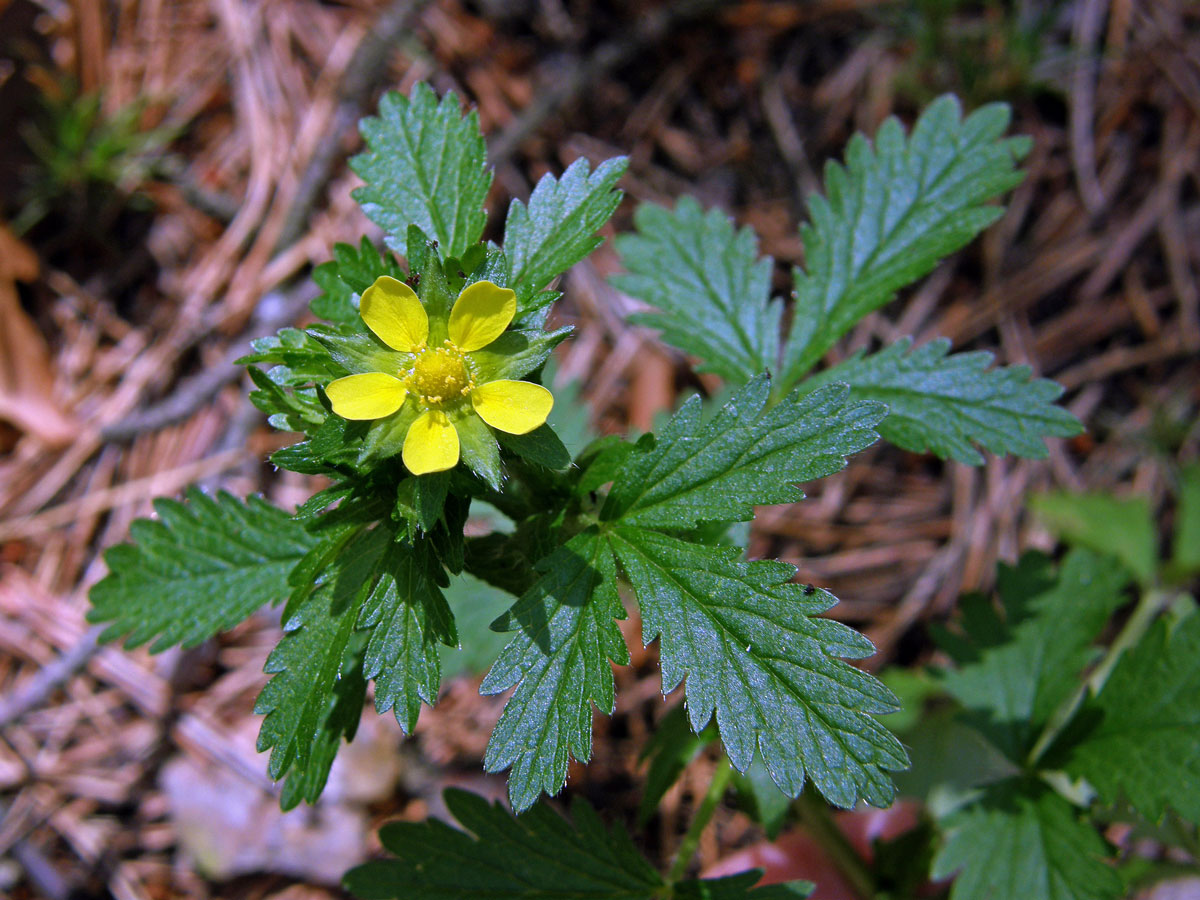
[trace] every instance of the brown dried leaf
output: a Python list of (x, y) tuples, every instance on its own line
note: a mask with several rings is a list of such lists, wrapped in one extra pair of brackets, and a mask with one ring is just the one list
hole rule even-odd
[(29, 282), (38, 276), (38, 260), (33, 251), (0, 223), (0, 369), (0, 416), (48, 445), (59, 446), (69, 444), (78, 432), (78, 425), (60, 409), (54, 397), (54, 378), (49, 351), (42, 336), (21, 307), (16, 285), (17, 281)]

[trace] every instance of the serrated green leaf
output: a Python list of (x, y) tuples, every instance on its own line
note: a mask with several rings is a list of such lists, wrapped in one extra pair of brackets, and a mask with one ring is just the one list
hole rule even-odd
[(326, 414), (313, 390), (306, 396), (298, 396), (281, 388), (269, 379), (265, 373), (253, 366), (246, 370), (252, 381), (259, 389), (250, 392), (249, 398), (255, 407), (266, 414), (271, 425), (279, 430), (301, 432), (309, 428), (315, 429), (324, 421)]
[(268, 658), (263, 671), (274, 676), (263, 689), (255, 704), (255, 714), (265, 715), (257, 743), (258, 751), (271, 750), (267, 773), (276, 780), (294, 767), (302, 774), (312, 763), (314, 747), (323, 741), (322, 728), (334, 698), (336, 681), (352, 670), (351, 639), (363, 602), (374, 586), (392, 536), (381, 527), (370, 531), (356, 531), (347, 538), (341, 533), (330, 543), (336, 550), (314, 588), (301, 584), (285, 611), (283, 639)]
[(811, 886), (799, 883), (754, 889), (759, 872), (747, 872), (731, 878), (668, 884), (638, 851), (622, 827), (606, 828), (592, 808), (580, 799), (572, 804), (570, 822), (541, 803), (519, 818), (473, 794), (451, 789), (444, 794), (446, 806), (466, 831), (432, 820), (420, 823), (394, 822), (380, 829), (381, 843), (396, 859), (370, 862), (351, 870), (344, 879), (345, 888), (363, 900), (429, 900), (545, 898), (551, 900), (786, 900), (807, 896)]
[(564, 470), (572, 463), (570, 453), (549, 425), (544, 424), (538, 428), (526, 434), (516, 435), (498, 431), (496, 435), (502, 448), (507, 450), (538, 466), (553, 470)]
[(1178, 623), (1162, 618), (1138, 644), (1123, 655), (1097, 696), (1088, 700), (1079, 716), (1085, 732), (1067, 752), (1066, 772), (1086, 779), (1109, 804), (1124, 798), (1142, 815), (1152, 821), (1159, 821), (1169, 806), (1193, 823), (1200, 822), (1200, 670), (1200, 613), (1193, 611)]
[(1003, 208), (986, 203), (1018, 184), (1024, 176), (1014, 165), (1029, 147), (1026, 139), (1001, 137), (1009, 122), (1009, 108), (1001, 103), (984, 106), (963, 120), (957, 99), (945, 95), (925, 109), (907, 140), (900, 122), (891, 117), (878, 130), (874, 147), (860, 134), (848, 143), (845, 168), (830, 161), (825, 172), (825, 197), (813, 196), (809, 202), (811, 223), (801, 227), (807, 270), (795, 269), (796, 300), (790, 333), (784, 349), (781, 391), (795, 384), (858, 320), (891, 300), (897, 290), (927, 274), (941, 258), (957, 250), (1002, 214)]
[(379, 579), (362, 606), (358, 627), (371, 629), (364, 660), (364, 676), (375, 681), (375, 709), (381, 714), (391, 709), (402, 729), (410, 735), (416, 725), (422, 701), (431, 706), (436, 702), (441, 676), (438, 642), (452, 647), (458, 642), (452, 614), (436, 582), (441, 570), (431, 552), (427, 541), (420, 540), (415, 544), (394, 541), (384, 552)]
[(768, 839), (773, 841), (777, 838), (786, 823), (793, 800), (777, 787), (761, 758), (757, 755), (744, 773), (735, 773), (733, 784), (739, 795), (739, 804), (751, 819), (762, 827)]
[(775, 783), (790, 796), (798, 796), (807, 776), (831, 803), (848, 809), (861, 799), (880, 807), (890, 804), (894, 790), (887, 772), (905, 768), (908, 759), (898, 740), (871, 715), (896, 710), (896, 699), (879, 681), (835, 657), (862, 658), (875, 650), (868, 640), (840, 623), (815, 616), (837, 602), (828, 592), (789, 582), (795, 568), (777, 561), (744, 562), (736, 549), (694, 544), (649, 530), (619, 525), (610, 532), (613, 550), (639, 600), (645, 644), (659, 637), (663, 692), (670, 692), (686, 678), (687, 709), (693, 730), (700, 731), (715, 713), (719, 734), (734, 767), (744, 772), (758, 747)]
[(628, 160), (621, 157), (605, 161), (590, 174), (587, 160), (579, 159), (572, 163), (558, 180), (547, 174), (540, 179), (526, 205), (515, 199), (511, 203), (505, 225), (503, 249), (510, 267), (509, 285), (518, 295), (517, 319), (552, 302), (555, 296), (541, 293), (557, 276), (592, 252), (603, 241), (595, 233), (611, 218), (623, 195), (614, 187), (628, 166)]
[(310, 304), (313, 313), (319, 317), (337, 323), (357, 323), (359, 315), (355, 298), (368, 288), (378, 277), (386, 275), (402, 281), (408, 276), (390, 253), (380, 253), (365, 235), (359, 248), (344, 243), (334, 244), (332, 261), (321, 264), (314, 269), (312, 279), (323, 291)]
[(847, 387), (833, 384), (802, 397), (790, 396), (768, 409), (769, 379), (761, 374), (734, 395), (708, 422), (701, 423), (701, 403), (695, 396), (686, 402), (652, 443), (640, 444), (618, 473), (601, 513), (601, 519), (646, 527), (685, 529), (702, 522), (750, 520), (754, 506), (793, 502), (805, 496), (795, 484), (828, 475), (845, 467), (847, 457), (877, 440), (874, 427), (886, 410), (881, 404), (849, 401)]
[(362, 666), (362, 646), (365, 642), (362, 635), (354, 635), (349, 642), (341, 675), (335, 680), (326, 710), (320, 720), (307, 765), (290, 769), (280, 795), (280, 807), (286, 812), (302, 803), (316, 804), (327, 782), (332, 766), (344, 740), (348, 742), (354, 737), (362, 714), (366, 698), (367, 683)]
[(244, 503), (223, 491), (212, 498), (194, 487), (186, 493), (187, 504), (163, 498), (153, 502), (159, 520), (137, 519), (131, 527), (132, 543), (111, 548), (104, 556), (111, 573), (91, 588), (89, 622), (112, 622), (100, 638), (106, 641), (126, 636), (125, 646), (134, 647), (153, 641), (150, 652), (160, 652), (176, 644), (189, 648), (237, 624), (264, 605), (280, 602), (289, 595), (288, 574), (317, 541), (294, 518), (256, 496)]
[(1053, 403), (1063, 392), (1058, 384), (1044, 379), (1031, 380), (1028, 366), (1000, 367), (988, 370), (993, 354), (983, 351), (947, 355), (951, 342), (941, 338), (911, 350), (912, 338), (904, 338), (883, 351), (865, 357), (861, 352), (801, 384), (801, 390), (807, 391), (834, 381), (849, 384), (851, 399), (880, 401), (888, 406), (888, 415), (877, 427), (883, 439), (912, 452), (928, 452), (971, 465), (983, 464), (975, 443), (996, 455), (1010, 453), (1030, 459), (1047, 456), (1043, 437), (1070, 437), (1083, 431), (1076, 417)]
[(1113, 900), (1124, 895), (1122, 882), (1115, 869), (1102, 861), (1110, 854), (1100, 835), (1065, 800), (1037, 783), (1011, 780), (992, 787), (979, 802), (971, 804), (945, 821), (949, 839), (934, 861), (932, 876), (936, 881), (956, 873), (950, 900), (998, 900), (1005, 897), (1026, 900)]
[(441, 258), (460, 257), (480, 239), (486, 220), (484, 205), (493, 175), (486, 164), (486, 149), (475, 110), (463, 116), (457, 96), (451, 91), (439, 101), (429, 85), (417, 83), (408, 99), (394, 90), (382, 96), (378, 116), (363, 119), (359, 126), (368, 150), (350, 160), (351, 169), (366, 183), (352, 193), (368, 217), (385, 230), (392, 248), (403, 251), (409, 226), (416, 225), (439, 244)]
[(1177, 510), (1175, 520), (1172, 564), (1178, 577), (1183, 577), (1200, 571), (1200, 464), (1194, 463), (1182, 468), (1179, 477), (1179, 490)]
[(1042, 522), (1065, 541), (1111, 556), (1123, 563), (1142, 585), (1154, 582), (1157, 565), (1157, 528), (1152, 517), (1149, 501), (1143, 497), (1118, 498), (1105, 493), (1079, 494), (1057, 492), (1035, 496), (1030, 500), (1032, 508)]
[[(943, 686), (968, 710), (968, 719), (1016, 764), (1022, 764), (1054, 709), (1076, 690), (1081, 673), (1097, 654), (1092, 645), (1113, 612), (1126, 601), (1122, 591), (1128, 579), (1123, 568), (1112, 559), (1078, 549), (1068, 556), (1050, 583), (1042, 581), (1049, 564), (1043, 555), (1031, 552), (1023, 556), (1016, 572), (1002, 574), (1001, 591), (1009, 619), (986, 621), (988, 607), (982, 604), (965, 626), (976, 659), (942, 675)], [(1031, 584), (1044, 585), (1031, 596), (1015, 594)]]
[(498, 630), (518, 632), (501, 654), (479, 688), (482, 694), (494, 694), (517, 686), (488, 742), (485, 770), (495, 773), (511, 767), (508, 792), (514, 810), (528, 809), (542, 792), (554, 795), (565, 782), (569, 755), (583, 762), (591, 758), (592, 704), (611, 715), (615, 698), (610, 661), (628, 664), (628, 650), (614, 620), (626, 616), (616, 592), (615, 567), (606, 541), (593, 529), (575, 536), (539, 564), (542, 576), (493, 627)]
[(650, 204), (641, 204), (634, 217), (636, 233), (619, 236), (614, 244), (628, 273), (611, 278), (616, 287), (658, 309), (654, 312), (635, 314), (630, 321), (661, 330), (661, 340), (701, 359), (698, 371), (714, 373), (739, 386), (760, 373), (777, 369), (781, 304), (770, 301), (771, 258), (759, 256), (757, 237), (749, 227), (736, 231), (731, 221), (717, 208), (705, 213), (694, 199), (684, 196), (673, 211)]

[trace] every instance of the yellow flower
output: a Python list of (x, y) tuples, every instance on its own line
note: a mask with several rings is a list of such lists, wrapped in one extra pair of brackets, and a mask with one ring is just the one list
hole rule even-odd
[(540, 384), (510, 379), (483, 380), (492, 367), (485, 364), (483, 352), (507, 330), (516, 312), (516, 293), (484, 280), (463, 288), (446, 319), (432, 322), (416, 293), (404, 282), (382, 275), (361, 295), (360, 314), (370, 331), (395, 352), (385, 357), (392, 370), (354, 374), (334, 380), (325, 388), (335, 414), (351, 420), (372, 420), (386, 418), (404, 409), (413, 418), (404, 438), (402, 456), (405, 466), (415, 475), (451, 470), (460, 460), (460, 429), (476, 427), (466, 419), (476, 416), (490, 427), (511, 434), (526, 434), (544, 424), (553, 405), (553, 394)]

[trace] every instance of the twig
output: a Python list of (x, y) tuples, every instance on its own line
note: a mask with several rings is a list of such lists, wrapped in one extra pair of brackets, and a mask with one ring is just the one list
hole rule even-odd
[(312, 211), (334, 168), (341, 142), (354, 127), (370, 99), (371, 92), (386, 64), (388, 55), (411, 27), (413, 20), (431, 0), (394, 0), (380, 15), (362, 39), (343, 75), (338, 91), (338, 104), (329, 127), (313, 152), (301, 178), (275, 247), (275, 253), (282, 252), (299, 238), (305, 229)]
[(41, 705), (63, 684), (83, 668), (99, 649), (98, 639), (103, 627), (97, 626), (86, 632), (75, 646), (61, 656), (37, 670), (27, 683), (13, 694), (0, 702), (0, 729), (4, 729), (33, 709)]
[(256, 314), (243, 334), (233, 341), (221, 361), (209, 367), (202, 373), (183, 382), (175, 392), (158, 403), (134, 413), (102, 430), (102, 438), (109, 442), (128, 440), (144, 432), (159, 430), (184, 420), (211, 401), (217, 392), (241, 376), (242, 370), (233, 361), (247, 353), (250, 341), (265, 334), (270, 334), (296, 320), (303, 312), (315, 294), (314, 288), (306, 282), (289, 293), (272, 292), (265, 295), (256, 308)]
[(540, 128), (543, 122), (612, 70), (634, 56), (638, 51), (658, 42), (681, 25), (715, 11), (728, 4), (729, 0), (684, 0), (666, 7), (646, 12), (628, 36), (600, 44), (585, 58), (577, 59), (544, 90), (540, 92), (532, 103), (490, 143), (489, 161), (498, 168), (514, 154), (523, 142)]
[(38, 513), (0, 522), (0, 542), (38, 534), (129, 503), (141, 501), (150, 496), (174, 492), (195, 481), (236, 466), (245, 459), (245, 452), (240, 448), (226, 449), (215, 454), (169, 470), (159, 471), (145, 477), (93, 492)]
[[(362, 40), (345, 72), (338, 90), (339, 103), (331, 125), (314, 151), (304, 172), (280, 232), (275, 250), (278, 254), (295, 242), (304, 231), (322, 189), (332, 173), (341, 140), (359, 117), (386, 62), (387, 55), (410, 27), (413, 19), (430, 0), (395, 0), (380, 16)], [(159, 403), (135, 413), (103, 429), (102, 438), (108, 441), (121, 441), (180, 422), (210, 401), (216, 392), (239, 377), (240, 371), (232, 362), (243, 355), (247, 341), (287, 325), (302, 313), (312, 295), (309, 289), (285, 297), (282, 305), (269, 302), (275, 294), (268, 294), (259, 302), (255, 319), (221, 362), (194, 378), (184, 382), (176, 392)], [(194, 344), (208, 331), (206, 327), (192, 336), (183, 349)]]
[(1106, 0), (1086, 0), (1077, 7), (1073, 34), (1076, 58), (1071, 87), (1070, 132), (1072, 162), (1081, 198), (1089, 213), (1094, 216), (1101, 212), (1106, 202), (1097, 177), (1093, 128), (1095, 85), (1097, 66), (1094, 58), (1095, 44), (1102, 28), (1107, 4)]

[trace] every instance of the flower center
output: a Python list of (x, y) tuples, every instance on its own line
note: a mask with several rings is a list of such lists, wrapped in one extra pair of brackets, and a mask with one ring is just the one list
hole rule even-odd
[(439, 406), (467, 395), (475, 385), (461, 352), (447, 340), (443, 347), (423, 350), (416, 358), (408, 378), (408, 387), (425, 406)]

